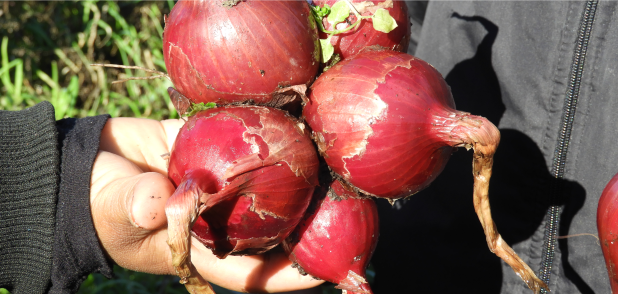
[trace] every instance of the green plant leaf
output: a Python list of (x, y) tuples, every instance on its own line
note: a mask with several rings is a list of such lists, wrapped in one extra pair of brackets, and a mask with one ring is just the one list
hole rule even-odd
[(390, 15), (388, 11), (382, 8), (381, 8), (376, 11), (372, 17), (374, 29), (381, 32), (388, 33), (396, 28), (397, 24), (394, 18)]
[(332, 56), (334, 52), (334, 48), (333, 46), (330, 42), (330, 37), (326, 39), (320, 39), (321, 53), (322, 51), (322, 58), (321, 62), (324, 63), (328, 62)]
[(194, 115), (201, 111), (210, 109), (215, 108), (216, 108), (216, 104), (214, 102), (204, 103), (203, 102), (198, 104), (193, 104), (188, 110), (185, 116), (189, 117)]
[(316, 16), (317, 16), (320, 18), (322, 18), (326, 16), (330, 13), (330, 6), (327, 4), (325, 4), (324, 7), (316, 6), (312, 6), (312, 8)]
[(8, 92), (12, 93), (14, 87), (12, 82), (10, 78), (9, 69), (15, 64), (9, 63), (8, 59), (8, 48), (7, 50), (9, 39), (6, 35), (2, 38), (2, 42), (0, 46), (0, 53), (2, 61), (2, 67), (0, 71), (2, 73), (1, 78), (3, 85)]
[(339, 23), (344, 21), (349, 15), (350, 13), (350, 9), (345, 1), (337, 1), (332, 7), (330, 13), (327, 18), (327, 19), (333, 26)]

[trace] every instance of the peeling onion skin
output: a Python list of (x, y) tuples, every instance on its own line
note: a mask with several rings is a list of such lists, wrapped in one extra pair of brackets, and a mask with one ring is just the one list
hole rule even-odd
[(312, 86), (303, 114), (312, 129), (320, 151), (327, 163), (335, 172), (367, 194), (385, 198), (395, 199), (409, 196), (428, 186), (443, 169), (454, 148), (445, 138), (461, 117), (468, 114), (454, 110), (454, 101), (449, 88), (436, 70), (428, 64), (409, 55), (388, 50), (376, 50), (370, 48), (351, 60), (341, 62), (320, 76)]
[(250, 100), (258, 104), (269, 105), (277, 96), (282, 88), (297, 85), (309, 86), (314, 79), (319, 66), (319, 49), (316, 45), (317, 39), (317, 27), (310, 13), (310, 9), (306, 1), (262, 1), (252, 0), (240, 1), (230, 7), (229, 0), (184, 0), (176, 3), (166, 21), (163, 37), (163, 51), (166, 68), (175, 88), (194, 103), (213, 102), (222, 105)]
[(607, 268), (612, 291), (612, 293), (618, 293), (618, 278), (617, 273), (618, 269), (616, 265), (618, 262), (618, 175), (615, 175), (606, 186), (601, 196), (598, 204), (597, 219), (597, 224), (599, 237)]
[(282, 244), (289, 256), (302, 273), (337, 284), (336, 288), (346, 290), (348, 294), (357, 293), (373, 293), (365, 278), (365, 272), (378, 241), (379, 233), (379, 227), (377, 207), (374, 201), (369, 198), (361, 198), (353, 191), (335, 180), (330, 186), (326, 185), (315, 192), (312, 206), (296, 229)]
[(271, 249), (288, 236), (302, 218), (308, 206), (317, 182), (318, 160), (315, 148), (304, 125), (283, 111), (273, 108), (257, 106), (230, 106), (203, 111), (189, 118), (178, 134), (169, 159), (168, 177), (178, 187), (165, 206), (168, 219), (168, 243), (172, 251), (174, 264), (182, 282), (187, 282), (189, 277), (197, 275), (189, 270), (189, 244), (191, 234), (221, 259), (230, 254), (236, 255), (259, 254)]
[[(342, 60), (356, 54), (366, 47), (376, 45), (400, 52), (406, 52), (408, 48), (411, 32), (411, 28), (406, 1), (392, 1), (392, 7), (385, 8), (395, 20), (398, 26), (392, 32), (386, 33), (374, 30), (371, 20), (362, 20), (358, 27), (341, 34), (333, 35), (330, 42), (335, 48), (334, 54), (339, 54)], [(338, 0), (314, 0), (313, 5), (323, 6), (327, 4), (332, 7)], [(331, 31), (335, 29), (325, 18), (322, 23), (325, 29)], [(351, 24), (355, 23), (358, 18), (352, 13), (347, 19)], [(336, 29), (340, 30), (348, 27), (348, 23), (344, 22), (337, 25)], [(320, 31), (319, 35), (321, 39), (326, 39), (329, 35)], [(376, 5), (389, 1), (380, 0), (382, 1), (369, 1)], [(368, 11), (358, 11), (364, 16), (372, 14)], [(367, 0), (352, 0), (351, 3), (368, 2)]]
[(407, 54), (374, 47), (365, 49), (358, 54), (335, 65), (317, 79), (310, 89), (309, 100), (302, 113), (311, 128), (319, 150), (329, 167), (344, 180), (357, 188), (361, 193), (391, 200), (408, 197), (429, 185), (443, 169), (455, 147), (465, 147), (473, 150), (473, 173), (474, 179), (473, 202), (475, 210), (486, 235), (486, 241), (490, 250), (512, 267), (516, 274), (536, 293), (547, 286), (500, 236), (491, 215), (488, 194), (494, 155), (500, 139), (500, 131), (485, 118), (455, 110), (453, 99), (450, 89), (439, 72), (426, 62)]

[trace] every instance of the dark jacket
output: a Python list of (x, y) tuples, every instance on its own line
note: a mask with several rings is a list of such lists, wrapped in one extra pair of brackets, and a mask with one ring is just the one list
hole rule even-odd
[[(618, 99), (614, 97), (618, 86), (618, 21), (615, 17), (617, 2), (544, 1), (448, 2), (430, 2), (425, 12), (415, 11), (424, 4), (409, 2), (412, 15), (417, 20), (425, 14), (414, 54), (437, 68), (451, 87), (458, 109), (487, 117), (501, 129), (502, 140), (496, 154), (489, 195), (494, 219), (502, 236), (542, 279), (547, 280), (552, 293), (610, 293), (608, 277), (599, 241), (593, 235), (597, 235), (596, 220), (597, 203), (604, 187), (618, 171), (617, 126)], [(399, 293), (403, 291), (421, 293), (531, 293), (511, 269), (488, 250), (481, 226), (473, 210), (472, 197), (471, 153), (461, 149), (453, 155), (444, 171), (429, 188), (392, 206), (385, 201), (380, 201), (381, 237), (372, 262), (376, 271), (375, 293)]]

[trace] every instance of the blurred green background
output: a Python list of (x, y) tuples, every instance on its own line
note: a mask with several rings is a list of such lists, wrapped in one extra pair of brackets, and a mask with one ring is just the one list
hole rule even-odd
[[(162, 119), (178, 117), (168, 96), (167, 89), (173, 84), (165, 78), (134, 80), (118, 83), (111, 82), (131, 78), (145, 78), (154, 75), (141, 70), (95, 67), (90, 64), (101, 63), (137, 66), (166, 72), (162, 52), (163, 15), (168, 14), (174, 4), (173, 0), (164, 1), (0, 1), (0, 110), (18, 110), (32, 106), (42, 101), (50, 101), (56, 109), (56, 119), (109, 114), (113, 117), (124, 116)], [(116, 266), (114, 272), (117, 278), (110, 280), (98, 274), (92, 274), (82, 285), (78, 293), (187, 293), (175, 276), (158, 276), (130, 271)], [(322, 287), (323, 294), (342, 293), (329, 283)], [(217, 287), (217, 294), (227, 294), (233, 292)], [(0, 294), (9, 293), (4, 289), (0, 289)], [(369, 278), (373, 278), (373, 271), (369, 270)]]
[(126, 1), (115, 2), (109, 1), (0, 1), (0, 56), (1, 60), (0, 75), (0, 110), (16, 110), (31, 106), (44, 100), (50, 101), (56, 109), (56, 118), (89, 116), (106, 113), (115, 116), (131, 116), (158, 119), (174, 117), (175, 113), (166, 91), (172, 84), (168, 79), (140, 80), (112, 84), (113, 81), (134, 77), (145, 77), (153, 75), (140, 70), (93, 67), (90, 63), (107, 63), (137, 66), (165, 71), (162, 50), (163, 15), (169, 13), (174, 1), (160, 1), (148, 2)]

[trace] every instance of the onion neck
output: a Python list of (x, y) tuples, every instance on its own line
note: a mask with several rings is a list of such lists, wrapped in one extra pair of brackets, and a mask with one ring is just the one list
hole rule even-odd
[(190, 251), (191, 247), (191, 242), (190, 229), (199, 214), (200, 206), (200, 196), (202, 192), (200, 180), (194, 176), (190, 175), (185, 177), (174, 193), (167, 201), (165, 210), (168, 221), (168, 237), (167, 242), (170, 248), (172, 255), (172, 262), (175, 269), (176, 273), (180, 278), (180, 283), (185, 285), (189, 293), (215, 294), (211, 286), (197, 271), (191, 261)]
[(473, 174), (474, 178), (473, 197), (474, 207), (485, 234), (487, 243), (490, 250), (512, 267), (515, 272), (528, 286), (535, 293), (539, 293), (542, 288), (549, 290), (546, 284), (538, 278), (532, 270), (513, 250), (501, 237), (492, 218), (488, 194), (490, 178), (492, 174), (493, 158), (500, 140), (500, 133), (496, 126), (485, 118), (454, 110), (447, 119), (443, 119), (444, 127), (439, 133), (442, 139), (453, 147), (464, 147), (473, 149)]
[(436, 117), (433, 121), (442, 126), (439, 135), (446, 143), (453, 147), (464, 147), (468, 149), (472, 148), (486, 155), (492, 157), (498, 146), (500, 139), (500, 133), (495, 125), (485, 118), (460, 111), (453, 111), (444, 117)]

